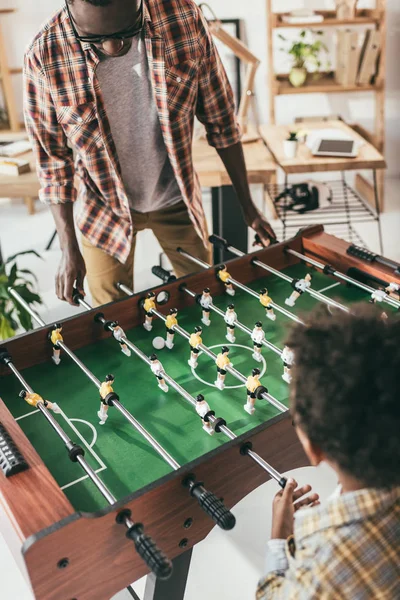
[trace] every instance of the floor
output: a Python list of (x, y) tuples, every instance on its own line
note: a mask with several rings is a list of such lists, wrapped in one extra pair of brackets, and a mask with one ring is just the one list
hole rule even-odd
[[(263, 571), (265, 543), (270, 532), (271, 503), (277, 488), (275, 482), (268, 482), (241, 501), (234, 509), (238, 524), (232, 532), (227, 533), (214, 529), (205, 540), (194, 549), (192, 567), (187, 586), (185, 600), (219, 600), (224, 597), (233, 600), (249, 600), (253, 598), (257, 581)], [(45, 305), (39, 310), (44, 321), (53, 321), (76, 313), (76, 309), (58, 301), (54, 294), (53, 283), (60, 256), (57, 240), (50, 252), (43, 252), (44, 248), (53, 231), (52, 217), (46, 207), (37, 204), (37, 214), (28, 217), (25, 205), (0, 199), (0, 236), (3, 258), (23, 250), (34, 249), (41, 253), (42, 259), (27, 256), (21, 259), (19, 266), (23, 268), (31, 268), (38, 276), (40, 292)], [(386, 210), (381, 220), (384, 238), (384, 255), (400, 262), (400, 246), (398, 242), (400, 227), (400, 202), (398, 194), (400, 180), (388, 180), (387, 185)], [(32, 593), (18, 569), (15, 561), (0, 534), (0, 575), (2, 600), (33, 600)], [(156, 284), (157, 280), (151, 273), (151, 266), (158, 263), (160, 248), (150, 232), (143, 232), (138, 241), (135, 272), (137, 289), (144, 289)], [(323, 464), (321, 467), (300, 469), (289, 473), (301, 483), (310, 483), (320, 494), (323, 500), (332, 492), (336, 483), (333, 472)], [(361, 224), (357, 229), (361, 238), (367, 241), (372, 250), (378, 251), (378, 241), (375, 224)], [(145, 578), (133, 584), (138, 597), (143, 598)], [(255, 201), (262, 207), (262, 193), (256, 187), (253, 191)], [(210, 215), (210, 198), (206, 193), (204, 200), (207, 215)], [(121, 600), (132, 597), (122, 592), (114, 598)], [(205, 579), (204, 572), (209, 574)]]

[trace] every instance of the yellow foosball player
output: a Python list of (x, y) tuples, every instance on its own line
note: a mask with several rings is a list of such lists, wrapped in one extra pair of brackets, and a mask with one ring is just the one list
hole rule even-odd
[(64, 342), (63, 337), (61, 333), (62, 331), (62, 325), (58, 323), (54, 324), (50, 335), (50, 339), (53, 346), (53, 354), (52, 359), (55, 364), (58, 365), (61, 363), (60, 356), (61, 351), (59, 345), (58, 347), (58, 342)]
[(201, 339), (202, 329), (200, 326), (196, 326), (193, 334), (191, 334), (189, 341), (191, 352), (190, 358), (188, 361), (189, 366), (193, 368), (193, 369), (197, 368), (198, 364), (197, 360), (199, 352), (199, 347), (202, 343), (202, 337)]
[(173, 342), (175, 333), (174, 328), (178, 323), (177, 319), (178, 311), (176, 308), (171, 308), (170, 313), (166, 318), (165, 324), (166, 326), (166, 347), (171, 350), (174, 346)]
[(268, 294), (268, 290), (267, 288), (263, 288), (260, 292), (260, 296), (259, 297), (261, 305), (265, 308), (267, 318), (268, 318), (274, 321), (276, 320), (276, 316), (274, 312), (272, 305), (271, 307), (272, 299)]
[(247, 402), (244, 406), (244, 408), (251, 416), (255, 411), (255, 403), (257, 396), (258, 392), (265, 391), (260, 381), (260, 377), (261, 371), (257, 368), (252, 369), (252, 375), (248, 377), (246, 384), (247, 392)]
[(37, 407), (38, 403), (42, 403), (47, 409), (51, 410), (56, 413), (60, 413), (61, 411), (59, 407), (56, 403), (45, 400), (38, 394), (33, 392), (28, 392), (27, 390), (23, 390), (19, 393), (19, 397), (23, 399), (31, 406), (35, 408)]
[(151, 311), (156, 308), (155, 299), (155, 292), (149, 292), (143, 304), (143, 306), (145, 313), (145, 323), (144, 321), (143, 326), (149, 333), (152, 329), (152, 322), (154, 317)]
[(100, 420), (100, 425), (104, 425), (108, 417), (108, 412), (109, 404), (105, 401), (108, 395), (114, 392), (113, 387), (112, 387), (114, 383), (115, 379), (114, 375), (108, 374), (106, 377), (104, 382), (102, 382), (99, 390), (100, 396), (100, 409), (97, 414)]
[(235, 295), (235, 291), (232, 284), (228, 281), (231, 277), (227, 269), (226, 265), (221, 265), (218, 269), (217, 274), (218, 278), (223, 282), (225, 286), (226, 292), (228, 295), (233, 296)]
[(221, 390), (223, 390), (225, 386), (225, 380), (227, 372), (226, 369), (227, 367), (232, 365), (232, 364), (229, 358), (229, 354), (230, 350), (228, 346), (223, 346), (220, 353), (218, 355), (216, 360), (217, 370), (217, 379), (214, 384)]

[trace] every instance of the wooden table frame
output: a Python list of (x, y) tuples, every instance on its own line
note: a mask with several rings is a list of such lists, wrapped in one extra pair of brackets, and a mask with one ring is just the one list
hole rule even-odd
[[(186, 474), (193, 473), (223, 499), (228, 509), (268, 479), (267, 473), (239, 452), (244, 442), (251, 442), (258, 453), (281, 472), (308, 464), (295, 433), (288, 413), (282, 414), (231, 441), (120, 500), (115, 504), (90, 515), (76, 512), (7, 408), (0, 399), (0, 418), (29, 464), (30, 469), (7, 479), (0, 473), (0, 508), (7, 514), (10, 527), (2, 532), (10, 546), (16, 549), (22, 545), (23, 560), (19, 559), (20, 567), (27, 570), (37, 600), (55, 600), (77, 598), (81, 600), (108, 600), (112, 595), (147, 573), (146, 566), (135, 552), (131, 542), (125, 538), (123, 527), (116, 524), (116, 514), (123, 508), (131, 508), (133, 518), (144, 523), (146, 531), (169, 557), (174, 559), (203, 539), (213, 527), (213, 523), (191, 499), (181, 482)], [(324, 233), (322, 225), (304, 230), (286, 244), (278, 244), (256, 253), (259, 258), (278, 269), (297, 263), (297, 259), (284, 252), (287, 246), (331, 264), (338, 269), (346, 272), (349, 267), (355, 267), (387, 281), (400, 281), (400, 277), (394, 277), (390, 269), (375, 263), (368, 264), (346, 254), (348, 244)], [(51, 360), (51, 348), (48, 342), (48, 327), (44, 327), (13, 339), (5, 344), (19, 370)], [(166, 309), (173, 305), (181, 310), (195, 301), (179, 290), (183, 281), (197, 291), (209, 286), (212, 294), (222, 294), (223, 286), (216, 277), (214, 267), (207, 270), (156, 288), (155, 292), (166, 290), (171, 295)], [(68, 332), (68, 346), (74, 350), (110, 336), (93, 321), (96, 311), (89, 311), (64, 321), (64, 330)], [(120, 325), (125, 329), (142, 323), (141, 303), (143, 292), (102, 308), (105, 315), (111, 318), (118, 312)], [(232, 276), (245, 283), (265, 276), (265, 271), (252, 264), (251, 255), (229, 261), (229, 270)], [(59, 560), (68, 558), (68, 568), (58, 569)], [(188, 516), (194, 520), (189, 531), (183, 525)], [(8, 375), (7, 367), (1, 366), (0, 375)]]

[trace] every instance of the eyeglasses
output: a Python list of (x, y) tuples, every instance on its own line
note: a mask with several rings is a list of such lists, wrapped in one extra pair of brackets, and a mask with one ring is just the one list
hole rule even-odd
[[(77, 40), (83, 43), (93, 44), (99, 47), (106, 54), (112, 56), (116, 56), (121, 53), (128, 39), (131, 39), (142, 32), (144, 25), (144, 0), (142, 0), (140, 10), (140, 22), (138, 26), (138, 18), (134, 25), (128, 29), (117, 33), (102, 35), (82, 36), (78, 34), (76, 27), (76, 23), (71, 13), (67, 1), (66, 3), (66, 7), (74, 34)], [(119, 44), (113, 44), (113, 42), (119, 42)]]

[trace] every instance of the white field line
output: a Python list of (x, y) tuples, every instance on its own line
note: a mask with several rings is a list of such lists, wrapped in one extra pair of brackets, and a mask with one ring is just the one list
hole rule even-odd
[(90, 446), (92, 449), (97, 440), (97, 431), (93, 424), (90, 423), (85, 420), (74, 418), (72, 419), (70, 419), (70, 421), (79, 422), (85, 424), (92, 430), (93, 434), (93, 438), (91, 444), (90, 442)]
[(333, 284), (317, 291), (320, 293), (322, 293), (324, 292), (340, 285), (342, 284), (339, 282), (337, 282)]
[[(64, 412), (60, 408), (60, 413), (65, 420), (87, 449), (93, 456), (100, 466), (101, 467), (94, 472), (98, 473), (107, 469), (107, 467), (102, 460), (93, 449), (92, 446), (96, 443), (97, 439), (97, 432), (94, 426), (90, 423), (84, 420), (78, 419), (69, 419)], [(77, 421), (85, 424), (89, 426), (93, 433), (93, 438), (90, 446), (87, 442), (72, 423), (72, 421)], [(88, 478), (88, 474), (61, 487), (62, 490), (66, 489)], [(17, 421), (23, 419), (40, 412), (40, 410), (35, 410), (30, 412), (15, 419)]]
[[(65, 485), (60, 488), (62, 490), (64, 490), (78, 483), (87, 479), (90, 476), (86, 475), (80, 478), (73, 481)], [(99, 469), (95, 470), (96, 475), (97, 474), (105, 470), (106, 470), (107, 467), (102, 467)]]

